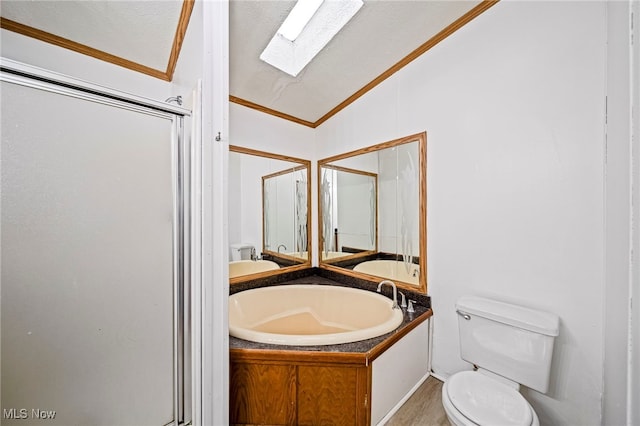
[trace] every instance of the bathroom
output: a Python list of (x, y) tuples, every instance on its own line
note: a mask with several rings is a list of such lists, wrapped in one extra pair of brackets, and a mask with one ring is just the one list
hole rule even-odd
[[(311, 160), (312, 212), (317, 212), (315, 165), (319, 159), (412, 134), (427, 131), (427, 245), (428, 289), (434, 311), (433, 375), (442, 379), (469, 366), (459, 356), (455, 302), (464, 295), (482, 295), (554, 312), (562, 319), (554, 354), (549, 392), (545, 395), (530, 390), (525, 393), (544, 425), (640, 424), (638, 327), (629, 325), (630, 294), (639, 294), (637, 259), (629, 259), (629, 246), (638, 254), (638, 234), (631, 234), (631, 220), (640, 217), (637, 204), (631, 207), (631, 193), (638, 196), (638, 162), (629, 163), (630, 131), (627, 96), (632, 86), (624, 31), (631, 2), (515, 2), (503, 0), (314, 129), (233, 103), (214, 101), (229, 95), (224, 73), (225, 8), (223, 4), (196, 2), (173, 81), (169, 83), (2, 30), (2, 56), (158, 100), (182, 94), (189, 105), (196, 79), (202, 78), (209, 91), (203, 102), (204, 114), (215, 118), (203, 124), (203, 140), (212, 140), (221, 131), (221, 143), (203, 144), (204, 185), (210, 189), (203, 198), (202, 282), (207, 291), (201, 305), (206, 337), (201, 343), (202, 424), (225, 424), (228, 404), (226, 304), (228, 247), (226, 199), (226, 155), (228, 144)], [(312, 213), (311, 242), (318, 244), (317, 216)], [(316, 246), (311, 264), (318, 266)], [(632, 128), (637, 135), (637, 115)], [(633, 57), (637, 68), (637, 46)]]

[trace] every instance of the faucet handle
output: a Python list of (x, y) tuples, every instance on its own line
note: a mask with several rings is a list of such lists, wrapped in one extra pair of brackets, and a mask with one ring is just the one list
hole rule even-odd
[(261, 256), (257, 254), (255, 247), (252, 247), (251, 250), (251, 260), (254, 261), (262, 260), (262, 258)]
[(399, 291), (398, 292), (401, 297), (401, 305), (400, 303), (401, 308), (407, 308), (407, 305), (406, 298), (403, 292)]
[(416, 312), (415, 311), (414, 306), (413, 304), (417, 302), (414, 300), (409, 300), (408, 309), (407, 307), (407, 312), (412, 313)]

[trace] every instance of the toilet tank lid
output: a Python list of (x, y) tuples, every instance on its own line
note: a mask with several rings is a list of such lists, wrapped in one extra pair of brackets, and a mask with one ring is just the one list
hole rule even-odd
[(559, 317), (552, 313), (546, 312), (485, 298), (474, 296), (466, 296), (459, 299), (456, 305), (456, 309), (465, 313), (478, 316), (541, 334), (552, 336), (557, 336), (559, 333)]

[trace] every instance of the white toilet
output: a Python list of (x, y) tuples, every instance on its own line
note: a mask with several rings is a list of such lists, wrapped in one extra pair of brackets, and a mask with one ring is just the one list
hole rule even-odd
[(230, 261), (251, 260), (251, 253), (253, 249), (254, 251), (254, 246), (250, 244), (244, 243), (235, 243), (230, 245), (231, 253), (230, 257)]
[(557, 315), (479, 297), (462, 297), (456, 305), (458, 317), (461, 358), (477, 367), (477, 371), (464, 371), (451, 375), (442, 388), (442, 401), (450, 423), (455, 426), (491, 426), (502, 425), (539, 426), (539, 420), (532, 407), (519, 392), (520, 384), (544, 393), (548, 391), (549, 377), (554, 340), (559, 330), (559, 319)]

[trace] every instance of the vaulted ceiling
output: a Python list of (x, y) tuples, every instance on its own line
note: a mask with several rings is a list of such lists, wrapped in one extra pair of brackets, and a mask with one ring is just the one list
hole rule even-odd
[[(230, 0), (230, 101), (312, 127), (317, 126), (471, 20), (493, 5), (498, 0), (367, 0), (357, 15), (342, 29), (298, 76), (292, 77), (261, 61), (258, 57), (296, 2), (291, 0)], [(2, 0), (0, 11), (2, 28), (64, 47), (165, 80), (171, 81), (195, 0), (174, 1), (158, 0), (134, 1), (106, 0), (44, 1)]]

